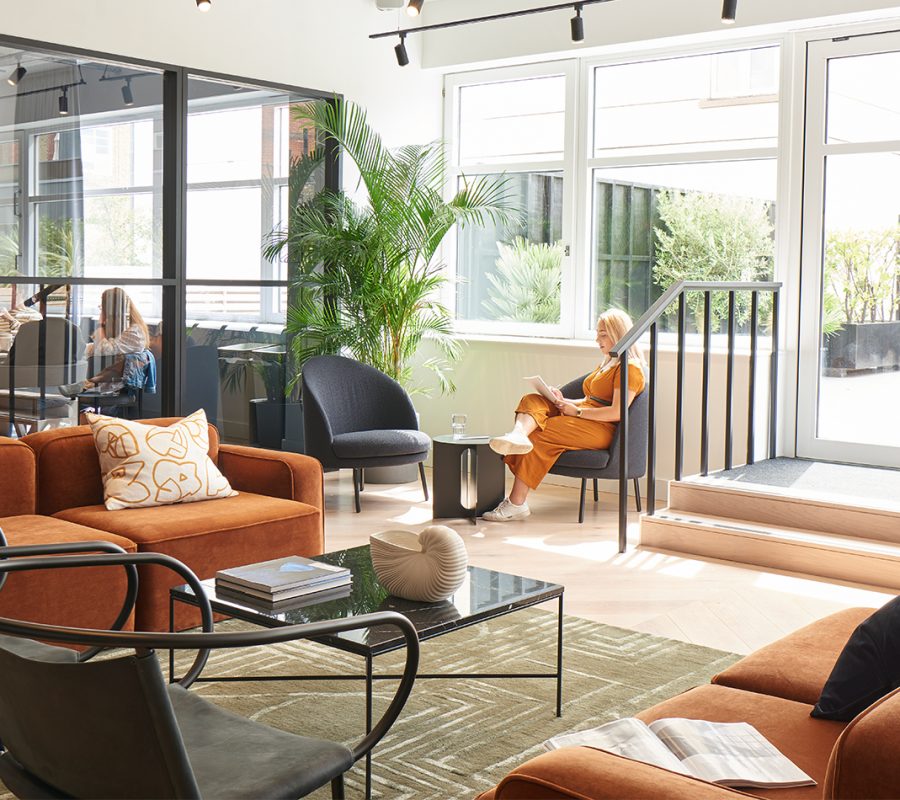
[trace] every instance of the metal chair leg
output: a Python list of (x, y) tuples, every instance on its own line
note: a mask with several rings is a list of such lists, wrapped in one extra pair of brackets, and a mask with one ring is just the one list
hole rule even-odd
[(584, 520), (585, 503), (586, 485), (587, 479), (582, 477), (581, 481), (580, 496), (579, 517), (578, 521), (580, 525)]
[(598, 479), (594, 477), (593, 482), (593, 489), (594, 501), (595, 503), (599, 501), (598, 484)]
[(418, 467), (425, 500), (427, 502), (429, 499), (429, 495), (424, 467), (424, 463), (419, 461)]
[(354, 491), (355, 509), (356, 513), (361, 513), (360, 498), (360, 478), (359, 473), (361, 470), (353, 467), (353, 477)]
[(343, 774), (331, 780), (331, 792), (332, 800), (345, 800), (344, 781), (344, 777)]
[(360, 492), (364, 491), (365, 489), (364, 468), (359, 468), (359, 486)]
[(633, 480), (634, 480), (635, 497), (636, 507), (637, 512), (640, 513), (642, 510), (640, 490), (639, 480), (636, 476)]

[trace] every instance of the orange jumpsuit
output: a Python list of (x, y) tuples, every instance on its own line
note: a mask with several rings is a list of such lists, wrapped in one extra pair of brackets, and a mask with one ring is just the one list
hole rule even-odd
[[(504, 461), (513, 473), (532, 489), (536, 489), (562, 452), (570, 450), (606, 449), (610, 446), (617, 423), (561, 415), (556, 406), (539, 394), (529, 394), (522, 397), (515, 412), (532, 415), (538, 427), (529, 436), (534, 448), (529, 453), (504, 457)], [(601, 371), (600, 367), (584, 379), (583, 388), (585, 399), (577, 404), (585, 408), (596, 408), (605, 405), (591, 400), (592, 396), (611, 403), (614, 391), (620, 387), (619, 372), (621, 367), (617, 364), (611, 368)], [(639, 393), (644, 388), (644, 375), (640, 366), (629, 363), (628, 386), (629, 392)]]

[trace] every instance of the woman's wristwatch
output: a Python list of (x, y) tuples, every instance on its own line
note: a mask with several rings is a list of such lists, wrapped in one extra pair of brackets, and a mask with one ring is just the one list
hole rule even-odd
[(582, 417), (583, 413), (583, 408), (579, 406), (580, 407), (576, 407), (576, 416), (578, 417)]

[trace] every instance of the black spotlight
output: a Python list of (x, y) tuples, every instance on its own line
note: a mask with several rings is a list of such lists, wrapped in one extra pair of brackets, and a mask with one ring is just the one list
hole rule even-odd
[(125, 83), (121, 89), (124, 105), (130, 107), (134, 105), (134, 99), (130, 83), (130, 78), (125, 80)]
[(406, 10), (407, 14), (412, 17), (416, 17), (421, 13), (421, 9), (424, 3), (424, 0), (409, 0)]
[(409, 64), (409, 59), (405, 44), (405, 35), (401, 33), (399, 45), (398, 43), (394, 49), (398, 65), (402, 67)]
[(736, 14), (737, 0), (723, 0), (722, 18), (722, 22), (726, 24), (732, 24), (735, 22)]
[(571, 19), (571, 37), (572, 41), (577, 42), (583, 41), (585, 37), (584, 30), (584, 22), (581, 15), (583, 6), (579, 4), (574, 6), (576, 16)]
[(67, 116), (69, 112), (67, 94), (67, 88), (63, 88), (62, 92), (59, 97), (58, 101), (59, 113), (60, 116)]
[(196, 4), (198, 9), (203, 12), (209, 11), (211, 7), (211, 0), (196, 0)]
[(28, 70), (19, 63), (16, 68), (9, 76), (7, 79), (7, 83), (11, 86), (15, 86), (23, 79)]

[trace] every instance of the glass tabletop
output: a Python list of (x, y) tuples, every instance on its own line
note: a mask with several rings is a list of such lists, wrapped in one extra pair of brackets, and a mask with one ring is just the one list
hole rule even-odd
[[(276, 627), (359, 615), (377, 611), (396, 611), (410, 619), (422, 640), (562, 596), (564, 589), (562, 585), (471, 566), (463, 585), (448, 599), (432, 603), (410, 601), (393, 596), (378, 582), (373, 569), (368, 545), (316, 556), (315, 560), (350, 567), (353, 585), (348, 596), (316, 603), (313, 595), (299, 598), (297, 605), (275, 610), (267, 609), (264, 605), (217, 595), (214, 578), (201, 582), (215, 611), (267, 627)], [(393, 626), (380, 626), (366, 630), (350, 631), (316, 639), (343, 650), (364, 655), (375, 655), (396, 649), (404, 644), (402, 636)], [(171, 589), (173, 599), (195, 605), (194, 594), (188, 585), (181, 585)]]
[(460, 437), (456, 437), (451, 434), (441, 435), (432, 437), (433, 441), (445, 444), (452, 444), (464, 446), (467, 445), (485, 445), (489, 443), (491, 437), (488, 435), (464, 435)]

